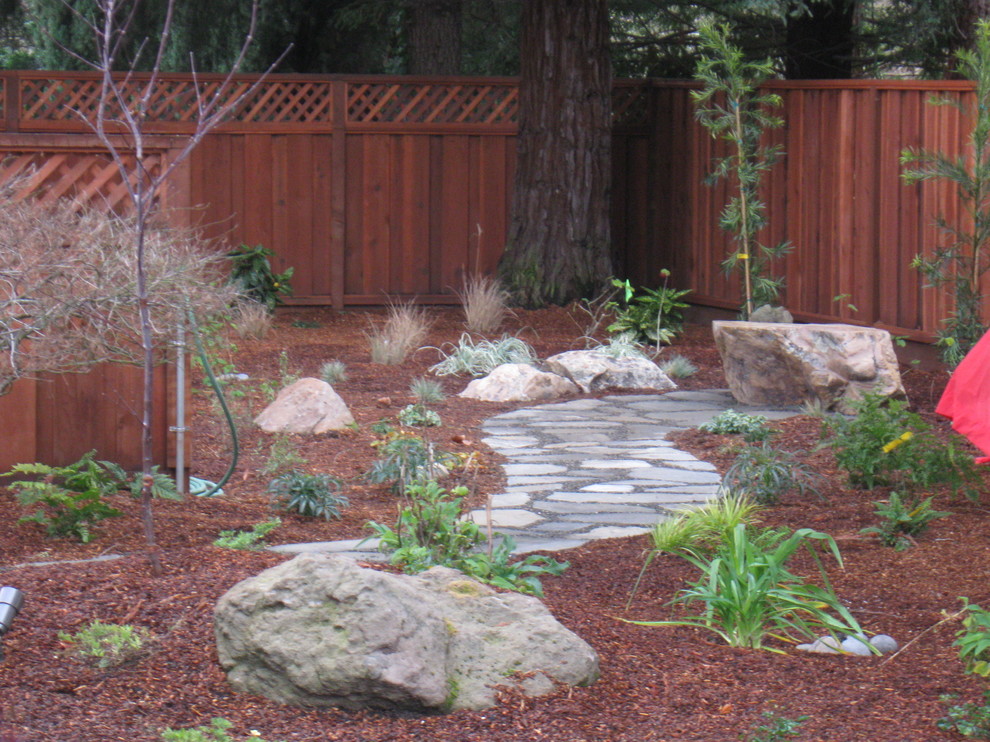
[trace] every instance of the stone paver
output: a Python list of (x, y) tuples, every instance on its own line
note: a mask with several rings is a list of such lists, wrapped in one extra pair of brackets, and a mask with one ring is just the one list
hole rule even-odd
[[(677, 510), (698, 506), (717, 495), (719, 478), (713, 466), (673, 447), (664, 437), (669, 431), (701, 425), (728, 408), (777, 420), (798, 413), (797, 409), (763, 409), (740, 405), (724, 390), (677, 391), (659, 395), (618, 395), (539, 405), (494, 416), (483, 423), (484, 442), (506, 458), (507, 489), (491, 498), (492, 527), (517, 540), (516, 552), (555, 551), (578, 547), (589, 540), (637, 535)], [(367, 557), (376, 545), (351, 541), (289, 545), (275, 548), (282, 551), (332, 551)], [(480, 508), (467, 516), (486, 525), (489, 512)]]

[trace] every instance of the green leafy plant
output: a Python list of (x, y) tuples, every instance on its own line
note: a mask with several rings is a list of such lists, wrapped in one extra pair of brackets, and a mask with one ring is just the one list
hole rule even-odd
[(931, 506), (932, 496), (922, 500), (909, 495), (906, 502), (899, 492), (892, 491), (887, 501), (874, 501), (875, 515), (881, 520), (880, 525), (861, 529), (860, 533), (877, 535), (884, 544), (900, 551), (910, 548), (915, 543), (913, 537), (925, 531), (933, 520), (951, 515), (951, 513), (933, 510)]
[(423, 427), (440, 426), (442, 422), (439, 414), (435, 411), (426, 407), (425, 405), (417, 403), (408, 405), (398, 413), (398, 419), (401, 425), (412, 427)]
[(934, 222), (948, 241), (930, 256), (916, 255), (911, 265), (920, 271), (932, 287), (951, 286), (955, 307), (939, 337), (943, 360), (951, 367), (955, 366), (985, 333), (987, 325), (982, 313), (984, 303), (981, 278), (990, 268), (990, 98), (990, 21), (981, 18), (975, 25), (972, 48), (956, 51), (961, 73), (976, 83), (975, 105), (967, 106), (944, 97), (932, 99), (937, 105), (956, 105), (973, 124), (968, 136), (968, 153), (952, 159), (944, 153), (926, 150), (906, 149), (901, 153), (902, 179), (909, 184), (929, 180), (941, 180), (955, 184), (961, 213), (966, 216), (954, 224), (941, 214)]
[(747, 742), (777, 742), (798, 737), (800, 733), (799, 728), (809, 717), (805, 715), (792, 719), (776, 714), (770, 711), (766, 711), (762, 715), (766, 722), (755, 728), (752, 735), (747, 736)]
[(386, 434), (384, 438), (374, 443), (379, 451), (379, 457), (366, 474), (367, 479), (374, 483), (391, 483), (395, 492), (404, 493), (411, 484), (423, 484), (446, 472), (448, 467), (457, 463), (457, 457), (434, 446), (419, 436), (391, 431)]
[(278, 476), (269, 483), (268, 493), (275, 505), (287, 511), (293, 511), (303, 516), (312, 517), (321, 517), (327, 520), (341, 517), (341, 509), (349, 504), (348, 499), (338, 491), (344, 486), (341, 480), (328, 474), (308, 474), (295, 469)]
[(969, 603), (968, 599), (963, 598), (964, 606), (963, 628), (958, 632), (954, 645), (959, 647), (959, 656), (964, 661), (967, 672), (986, 678), (990, 677), (990, 612), (975, 604)]
[(637, 295), (628, 280), (611, 279), (612, 285), (619, 289), (622, 296), (622, 302), (615, 305), (614, 309), (616, 316), (615, 321), (607, 328), (610, 333), (631, 333), (634, 338), (646, 340), (657, 345), (670, 343), (682, 329), (683, 321), (683, 309), (689, 305), (681, 299), (692, 291), (690, 289), (680, 290), (667, 287), (669, 272), (665, 270), (660, 273), (664, 279), (664, 285), (656, 289), (644, 288)]
[(408, 304), (390, 304), (384, 323), (373, 326), (367, 333), (372, 362), (387, 365), (400, 365), (412, 351), (420, 347), (428, 332), (430, 324), (429, 317), (423, 308)]
[(306, 465), (307, 461), (299, 452), (298, 446), (293, 438), (287, 433), (276, 433), (269, 448), (269, 453), (260, 471), (263, 476), (277, 476), (299, 468)]
[[(990, 688), (983, 693), (985, 702), (981, 704), (969, 702), (959, 705), (949, 705), (946, 716), (936, 722), (937, 727), (944, 731), (955, 731), (967, 738), (990, 739)], [(947, 694), (940, 697), (942, 703), (950, 704), (956, 699), (955, 695)]]
[(908, 410), (906, 401), (889, 400), (878, 394), (868, 394), (853, 404), (855, 417), (831, 416), (823, 424), (823, 445), (831, 449), (839, 467), (847, 472), (851, 486), (872, 489), (877, 486), (890, 485), (908, 488), (926, 488), (938, 484), (948, 484), (954, 492), (963, 492), (972, 497), (976, 492), (973, 486), (978, 476), (971, 457), (962, 453), (951, 443), (943, 444), (930, 433), (930, 427), (919, 415)]
[[(221, 717), (212, 718), (210, 725), (184, 729), (177, 729), (168, 728), (162, 731), (161, 738), (164, 742), (236, 742), (227, 732), (232, 726), (231, 722)], [(252, 730), (244, 742), (265, 742), (258, 732)]]
[(475, 376), (483, 376), (498, 366), (507, 363), (533, 363), (536, 359), (536, 352), (524, 341), (518, 338), (506, 335), (495, 341), (483, 340), (476, 342), (466, 332), (460, 338), (456, 346), (447, 345), (443, 347), (450, 347), (450, 353), (437, 349), (442, 356), (442, 360), (430, 367), (430, 372), (440, 376), (466, 373)]
[(57, 633), (60, 641), (70, 644), (76, 653), (95, 662), (100, 669), (120, 665), (137, 657), (151, 638), (151, 634), (147, 629), (126, 624), (105, 624), (97, 620), (73, 634), (62, 631)]
[(226, 254), (231, 263), (230, 282), (235, 285), (241, 294), (267, 307), (270, 313), (281, 301), (281, 297), (292, 293), (290, 282), (294, 269), (290, 268), (283, 273), (277, 274), (273, 271), (270, 260), (274, 253), (261, 245), (254, 246), (242, 245), (236, 249)]
[(212, 543), (218, 547), (239, 550), (254, 550), (262, 548), (262, 543), (267, 535), (283, 524), (281, 519), (276, 517), (267, 521), (255, 524), (250, 531), (232, 530), (227, 530), (220, 532), (219, 537)]
[(485, 538), (478, 523), (463, 517), (463, 501), (469, 490), (460, 486), (448, 492), (433, 480), (421, 484), (411, 484), (407, 489), (408, 504), (401, 512), (394, 528), (371, 521), (367, 525), (379, 539), (379, 549), (392, 554), (390, 561), (408, 573), (417, 573), (438, 565), (451, 567), (479, 580), (507, 589), (542, 596), (542, 585), (538, 576), (546, 574), (560, 575), (569, 565), (541, 555), (531, 555), (522, 560), (510, 561), (516, 542), (507, 537), (489, 553), (478, 550)]
[(44, 526), (48, 535), (57, 538), (74, 538), (86, 544), (94, 537), (90, 527), (107, 518), (122, 515), (121, 511), (104, 502), (102, 498), (122, 488), (127, 481), (127, 476), (119, 466), (110, 462), (94, 460), (95, 451), (90, 451), (78, 461), (68, 466), (56, 467), (38, 463), (18, 464), (2, 476), (26, 475), (36, 478), (11, 482), (9, 487), (22, 506), (36, 509), (33, 513), (20, 517), (19, 523), (33, 522)]
[(733, 234), (737, 246), (722, 265), (727, 275), (740, 270), (744, 304), (741, 312), (746, 320), (758, 306), (775, 303), (784, 284), (783, 278), (767, 275), (770, 263), (786, 255), (792, 247), (786, 242), (767, 247), (756, 238), (766, 225), (765, 204), (758, 198), (762, 176), (772, 168), (780, 154), (780, 147), (760, 145), (764, 130), (782, 127), (783, 120), (769, 111), (782, 105), (780, 96), (770, 93), (760, 93), (758, 88), (774, 72), (772, 60), (749, 63), (743, 50), (730, 42), (728, 25), (707, 24), (699, 28), (699, 44), (702, 54), (694, 76), (704, 87), (691, 93), (696, 109), (696, 116), (712, 135), (729, 142), (730, 154), (715, 161), (713, 170), (706, 180), (710, 185), (727, 178), (737, 189), (720, 216), (720, 227)]
[(348, 378), (345, 364), (338, 360), (323, 363), (320, 370), (320, 378), (324, 381), (332, 386), (345, 382)]
[(705, 432), (717, 434), (741, 434), (746, 442), (757, 442), (767, 440), (774, 431), (769, 427), (766, 416), (754, 415), (738, 412), (730, 408), (723, 411), (708, 422), (700, 425), (699, 429)]
[(417, 403), (424, 405), (438, 403), (444, 400), (445, 396), (442, 386), (438, 381), (424, 377), (416, 377), (410, 384), (409, 391)]
[(769, 442), (763, 441), (759, 445), (745, 446), (722, 478), (722, 489), (749, 496), (760, 504), (774, 504), (786, 491), (797, 490), (802, 496), (807, 492), (818, 493), (814, 484), (817, 474), (795, 454), (774, 448)]
[[(712, 556), (684, 551), (681, 556), (701, 571), (701, 578), (676, 596), (671, 604), (704, 604), (701, 613), (681, 619), (664, 621), (635, 621), (630, 623), (649, 626), (689, 626), (713, 631), (730, 645), (775, 650), (763, 644), (768, 637), (791, 642), (815, 637), (824, 631), (834, 636), (841, 634), (861, 635), (862, 631), (857, 622), (832, 591), (815, 544), (823, 544), (842, 567), (842, 559), (832, 536), (806, 528), (790, 533), (784, 531), (764, 532), (754, 539), (745, 524), (737, 524)], [(817, 563), (823, 586), (811, 584), (787, 570), (786, 564), (799, 548), (805, 548)]]

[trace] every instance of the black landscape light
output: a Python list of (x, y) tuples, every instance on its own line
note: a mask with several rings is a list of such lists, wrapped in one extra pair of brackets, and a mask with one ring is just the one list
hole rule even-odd
[[(14, 619), (18, 614), (23, 604), (23, 595), (22, 591), (16, 588), (8, 586), (0, 587), (0, 639), (9, 631)], [(0, 645), (0, 660), (4, 659), (2, 645)]]

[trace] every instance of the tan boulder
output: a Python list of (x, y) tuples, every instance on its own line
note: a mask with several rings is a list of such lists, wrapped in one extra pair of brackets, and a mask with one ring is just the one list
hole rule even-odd
[(819, 403), (826, 409), (848, 414), (854, 411), (851, 404), (870, 391), (891, 397), (904, 397), (904, 392), (890, 334), (881, 329), (839, 324), (794, 324), (724, 321), (714, 321), (713, 326), (714, 338), (721, 357), (727, 382), (735, 399), (744, 404), (782, 406), (801, 404), (805, 402)]
[(263, 431), (271, 433), (320, 434), (334, 430), (342, 429), (355, 421), (341, 397), (324, 381), (314, 378), (302, 378), (281, 390), (275, 399), (254, 421)]
[(487, 401), (501, 402), (508, 401), (536, 401), (553, 399), (566, 395), (580, 393), (580, 388), (571, 381), (556, 374), (541, 371), (529, 364), (503, 364), (493, 369), (489, 376), (471, 381), (459, 396)]

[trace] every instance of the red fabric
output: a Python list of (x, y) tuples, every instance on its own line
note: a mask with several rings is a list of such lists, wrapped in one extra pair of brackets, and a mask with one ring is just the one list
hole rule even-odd
[(952, 420), (952, 427), (967, 438), (988, 456), (975, 459), (977, 463), (990, 463), (990, 332), (988, 332), (978, 342), (955, 369), (937, 406), (936, 412)]

